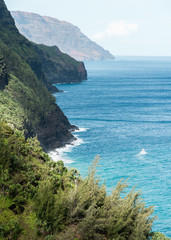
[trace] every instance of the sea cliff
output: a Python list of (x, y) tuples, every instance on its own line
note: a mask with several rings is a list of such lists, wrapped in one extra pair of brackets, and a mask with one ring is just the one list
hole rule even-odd
[(23, 130), (26, 137), (30, 137), (37, 136), (42, 146), (46, 150), (62, 146), (67, 142), (74, 140), (74, 136), (70, 132), (77, 127), (70, 124), (67, 118), (61, 110), (55, 103), (55, 99), (48, 90), (52, 91), (56, 90), (51, 83), (64, 82), (80, 81), (87, 78), (87, 74), (82, 62), (78, 62), (67, 55), (62, 53), (57, 47), (47, 47), (43, 45), (38, 45), (31, 42), (21, 35), (15, 25), (14, 21), (3, 0), (1, 0), (0, 3), (0, 90), (0, 118), (12, 125), (15, 129)]

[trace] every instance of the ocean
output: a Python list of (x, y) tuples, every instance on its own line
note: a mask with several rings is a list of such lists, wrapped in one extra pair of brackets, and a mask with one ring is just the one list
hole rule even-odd
[(111, 61), (106, 61), (84, 62), (88, 73), (88, 80), (81, 83), (71, 84), (58, 84), (57, 87), (65, 92), (55, 94), (58, 104), (72, 123), (81, 129), (73, 134), (78, 138), (73, 144), (69, 144), (64, 148), (58, 149), (58, 156), (55, 151), (50, 155), (56, 160), (62, 158), (67, 166), (77, 168), (83, 177), (87, 175), (91, 161), (98, 155), (100, 155), (98, 173), (101, 177), (101, 182), (105, 181), (107, 187), (107, 191), (110, 193), (120, 179), (128, 179), (130, 187), (135, 186), (137, 190), (141, 190), (143, 198), (147, 206), (154, 205), (155, 213), (158, 217), (154, 224), (153, 230), (162, 232), (171, 238), (171, 133), (171, 57), (116, 57), (116, 59)]

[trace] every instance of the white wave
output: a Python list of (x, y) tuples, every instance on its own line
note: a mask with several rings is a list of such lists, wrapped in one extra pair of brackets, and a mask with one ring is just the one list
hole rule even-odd
[(74, 133), (81, 132), (87, 132), (85, 131), (89, 130), (89, 128), (79, 128), (79, 129), (74, 131)]
[(146, 149), (142, 149), (139, 154), (142, 155), (146, 155), (148, 153), (144, 150)]
[(49, 155), (52, 160), (56, 162), (61, 160), (65, 163), (69, 163), (68, 164), (73, 162), (73, 161), (65, 157), (63, 152), (58, 150), (54, 150), (54, 151), (49, 152)]
[(61, 160), (65, 163), (70, 164), (68, 163), (73, 163), (73, 160), (69, 159), (67, 155), (67, 153), (72, 151), (73, 148), (78, 146), (84, 143), (84, 141), (80, 138), (78, 138), (75, 134), (76, 140), (72, 142), (67, 144), (63, 147), (59, 148), (54, 149), (56, 150), (51, 151), (48, 153), (51, 159), (55, 161), (59, 161)]
[(142, 156), (148, 154), (145, 150), (146, 149), (142, 149), (137, 155), (138, 156)]

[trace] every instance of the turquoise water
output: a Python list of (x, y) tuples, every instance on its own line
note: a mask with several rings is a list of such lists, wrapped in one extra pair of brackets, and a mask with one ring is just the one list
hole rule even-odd
[[(56, 93), (57, 102), (72, 123), (85, 130), (74, 134), (79, 137), (77, 146), (73, 148), (65, 148), (66, 152), (62, 152), (64, 159), (68, 159), (70, 163), (69, 166), (77, 168), (84, 177), (87, 174), (88, 168), (92, 159), (98, 154), (101, 158), (98, 172), (101, 177), (106, 183), (109, 192), (121, 178), (126, 179), (130, 177), (129, 182), (131, 186), (137, 185), (137, 189), (141, 189), (147, 205), (154, 205), (156, 214), (158, 218), (154, 225), (154, 230), (161, 231), (171, 238), (171, 130), (171, 58), (145, 58), (141, 57), (135, 58), (118, 57), (115, 61), (109, 61), (89, 62), (85, 63), (88, 73), (88, 80), (78, 84), (69, 84), (57, 85), (59, 89), (64, 90), (64, 93)], [(148, 153), (144, 155), (139, 154), (143, 148)], [(80, 137), (83, 141), (81, 145)]]

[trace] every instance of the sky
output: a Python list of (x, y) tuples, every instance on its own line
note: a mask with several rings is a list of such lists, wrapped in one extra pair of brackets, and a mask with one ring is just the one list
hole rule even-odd
[(116, 56), (118, 55), (123, 56), (171, 56), (171, 0), (31, 0), (27, 1), (21, 0), (4, 0), (9, 10), (19, 10), (21, 11), (37, 13), (41, 15), (54, 17), (58, 19), (67, 21), (79, 27), (81, 31), (91, 39), (109, 51)]

